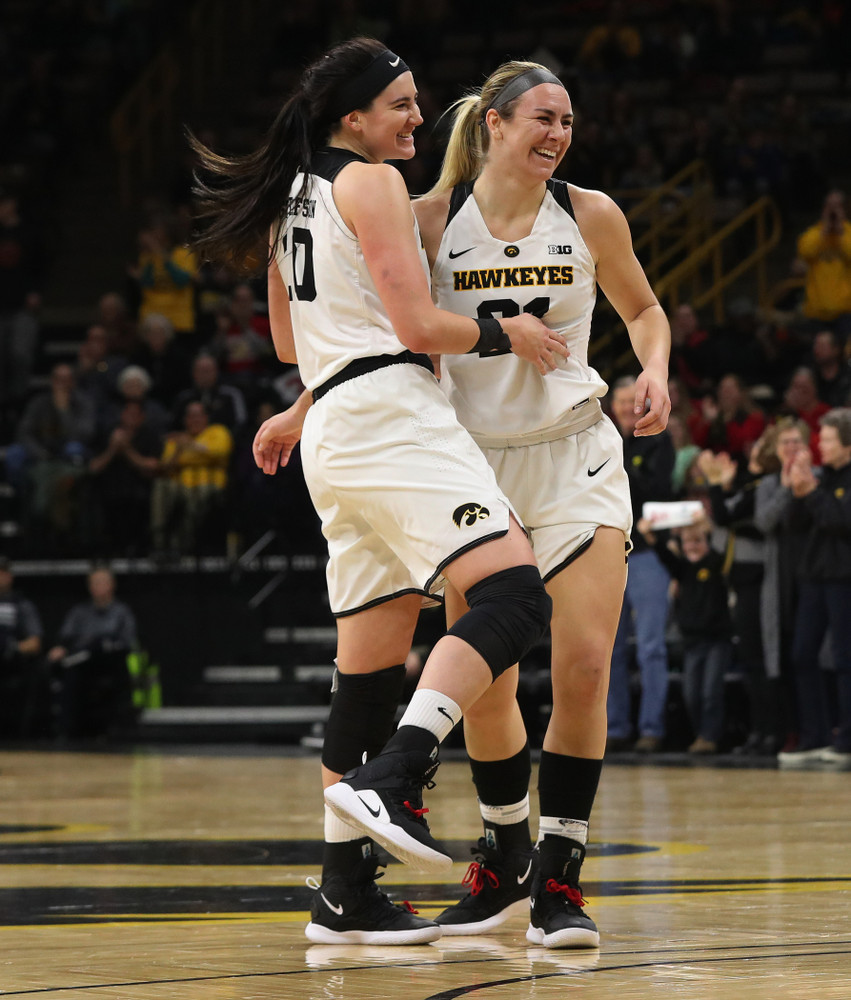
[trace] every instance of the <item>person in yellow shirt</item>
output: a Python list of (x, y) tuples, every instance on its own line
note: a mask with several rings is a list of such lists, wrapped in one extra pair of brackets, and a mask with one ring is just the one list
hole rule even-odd
[(185, 354), (190, 357), (197, 349), (195, 287), (199, 277), (200, 265), (196, 253), (187, 246), (176, 245), (165, 220), (157, 220), (138, 233), (139, 254), (135, 264), (127, 270), (139, 287), (140, 298), (138, 319), (142, 321), (151, 314), (164, 315), (170, 320)]
[(231, 433), (223, 424), (209, 424), (209, 416), (202, 402), (192, 402), (185, 409), (183, 430), (168, 436), (160, 461), (160, 476), (154, 483), (151, 505), (151, 531), (156, 551), (190, 552), (195, 550), (211, 513), (222, 501), (227, 483), (227, 468), (233, 445)]
[(805, 296), (802, 310), (806, 318), (814, 322), (813, 330), (830, 327), (844, 340), (851, 331), (851, 224), (846, 217), (846, 197), (842, 191), (833, 190), (825, 198), (821, 219), (799, 236), (797, 250), (798, 256), (805, 268)]

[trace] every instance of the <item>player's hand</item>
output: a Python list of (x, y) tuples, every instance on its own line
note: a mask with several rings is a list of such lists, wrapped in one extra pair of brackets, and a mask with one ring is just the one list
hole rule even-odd
[(570, 356), (565, 339), (562, 335), (550, 329), (536, 317), (528, 313), (524, 313), (519, 316), (502, 319), (500, 323), (505, 333), (509, 336), (514, 354), (530, 363), (543, 375), (558, 368), (558, 358), (566, 358)]
[(295, 446), (301, 438), (304, 415), (302, 409), (294, 405), (288, 409), (269, 418), (260, 426), (253, 441), (252, 450), (256, 465), (267, 475), (274, 475), (279, 467), (286, 467)]
[(660, 433), (666, 428), (671, 407), (666, 376), (647, 368), (639, 375), (635, 384), (635, 397), (634, 412), (638, 418), (634, 430), (634, 436), (652, 436)]

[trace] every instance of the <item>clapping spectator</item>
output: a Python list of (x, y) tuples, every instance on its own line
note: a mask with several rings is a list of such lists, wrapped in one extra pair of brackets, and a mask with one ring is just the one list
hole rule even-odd
[(161, 553), (195, 552), (202, 541), (210, 516), (219, 509), (223, 511), (229, 459), (232, 451), (232, 436), (225, 425), (211, 422), (204, 404), (194, 400), (185, 407), (183, 431), (169, 433), (160, 461), (159, 476), (154, 483), (151, 508), (151, 528), (155, 549)]
[(120, 410), (116, 424), (103, 430), (89, 464), (94, 512), (93, 522), (100, 528), (101, 542), (110, 554), (139, 555), (147, 551), (152, 484), (159, 465), (163, 435), (161, 426), (152, 425), (140, 400), (128, 399)]
[[(795, 621), (792, 657), (794, 666), (800, 734), (797, 750), (780, 754), (780, 765), (799, 766), (813, 760), (851, 766), (851, 409), (834, 409), (822, 418), (819, 437), (822, 469), (814, 468), (805, 450), (799, 451), (790, 467), (789, 477), (792, 496), (790, 527), (804, 534), (803, 557), (799, 565), (800, 593)], [(827, 680), (820, 668), (819, 653), (829, 631), (833, 658), (835, 694), (828, 692)]]
[(127, 364), (127, 359), (113, 352), (110, 343), (110, 338), (106, 328), (98, 324), (94, 324), (87, 329), (84, 339), (79, 348), (75, 374), (77, 387), (88, 396), (95, 405), (97, 419), (103, 419), (107, 408), (115, 394), (119, 374)]

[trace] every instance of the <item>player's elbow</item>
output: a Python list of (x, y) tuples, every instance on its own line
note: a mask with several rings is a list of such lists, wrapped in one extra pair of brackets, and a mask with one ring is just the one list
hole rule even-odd
[(404, 346), (414, 353), (431, 353), (435, 351), (435, 335), (429, 323), (417, 317), (411, 316), (393, 325), (397, 336)]

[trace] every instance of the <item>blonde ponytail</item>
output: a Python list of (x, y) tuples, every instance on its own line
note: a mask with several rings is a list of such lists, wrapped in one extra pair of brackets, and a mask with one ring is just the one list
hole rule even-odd
[[(534, 69), (549, 72), (546, 67), (534, 62), (514, 60), (501, 65), (488, 77), (480, 91), (473, 91), (456, 101), (446, 112), (452, 116), (452, 126), (438, 180), (426, 197), (446, 192), (459, 183), (474, 181), (480, 174), (486, 158), (490, 137), (484, 114), (511, 81)], [(498, 107), (498, 113), (505, 120), (512, 119), (519, 96)]]

